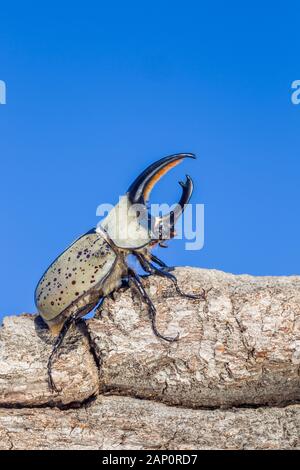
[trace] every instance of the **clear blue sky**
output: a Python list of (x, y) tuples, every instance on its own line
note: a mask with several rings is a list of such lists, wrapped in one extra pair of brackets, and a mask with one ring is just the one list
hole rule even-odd
[(171, 264), (200, 266), (233, 272), (266, 275), (300, 274), (300, 211), (300, 106), (291, 104), (291, 82), (300, 78), (299, 2), (212, 2), (185, 1), (119, 2), (28, 2), (2, 2), (0, 36), (0, 79), (7, 83), (7, 105), (0, 105), (0, 147), (1, 169), (0, 202), (1, 215), (0, 316), (34, 311), (33, 292), (40, 275), (52, 260), (75, 238), (97, 223), (96, 206), (102, 202), (114, 202), (126, 189), (136, 175), (149, 163), (165, 155), (182, 151), (195, 152), (199, 158), (177, 167), (153, 192), (153, 202), (176, 201), (180, 191), (177, 181), (187, 172), (193, 176), (196, 185), (193, 202), (205, 203), (205, 248), (199, 252), (185, 251), (183, 241), (172, 241), (169, 250), (160, 250), (161, 257)]

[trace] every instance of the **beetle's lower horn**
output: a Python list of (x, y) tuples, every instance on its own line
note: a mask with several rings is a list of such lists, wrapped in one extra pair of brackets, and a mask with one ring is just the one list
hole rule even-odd
[[(152, 189), (155, 184), (162, 176), (179, 163), (185, 158), (196, 158), (194, 154), (190, 153), (181, 153), (162, 158), (145, 169), (136, 179), (129, 188), (127, 192), (129, 199), (132, 204), (145, 204), (149, 198), (150, 193)], [(184, 199), (188, 193), (188, 190), (192, 190), (192, 186), (188, 183), (182, 183), (187, 185), (187, 189), (183, 191), (182, 197), (179, 203), (184, 204)]]
[(175, 235), (175, 225), (177, 221), (184, 211), (185, 207), (189, 202), (193, 191), (193, 184), (192, 179), (187, 174), (185, 182), (180, 181), (179, 183), (182, 187), (182, 193), (181, 197), (179, 201), (173, 209), (168, 213), (160, 217), (156, 217), (155, 223), (154, 238), (159, 239), (172, 239)]

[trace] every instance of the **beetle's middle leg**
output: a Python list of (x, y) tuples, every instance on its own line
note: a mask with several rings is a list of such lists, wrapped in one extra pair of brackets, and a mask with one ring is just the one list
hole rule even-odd
[(153, 332), (156, 336), (169, 342), (173, 342), (178, 340), (179, 336), (173, 337), (164, 336), (158, 332), (156, 325), (156, 309), (151, 299), (148, 295), (138, 275), (130, 268), (128, 270), (129, 280), (131, 280), (137, 289), (142, 299), (147, 304)]
[[(200, 299), (205, 300), (205, 293), (204, 288), (202, 293), (200, 294), (189, 294), (182, 291), (179, 286), (178, 283), (176, 276), (165, 270), (161, 269), (159, 269), (156, 267), (145, 258), (145, 256), (140, 253), (135, 253), (135, 255), (139, 261), (142, 267), (147, 273), (157, 275), (159, 276), (168, 278), (174, 285), (177, 292), (180, 296), (192, 299)], [(152, 257), (153, 255), (152, 254), (151, 259), (153, 259)]]

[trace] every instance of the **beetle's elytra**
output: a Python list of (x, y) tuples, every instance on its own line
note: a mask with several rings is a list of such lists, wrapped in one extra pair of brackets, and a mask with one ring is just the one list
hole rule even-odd
[(179, 202), (171, 213), (158, 217), (151, 216), (147, 209), (147, 202), (154, 184), (169, 170), (185, 158), (196, 158), (192, 153), (182, 153), (165, 157), (151, 165), (139, 175), (119, 202), (102, 222), (100, 227), (91, 230), (79, 238), (60, 255), (56, 258), (43, 275), (35, 289), (35, 302), (39, 313), (56, 338), (48, 364), (48, 378), (51, 389), (57, 391), (51, 375), (51, 367), (54, 356), (70, 326), (97, 306), (101, 300), (119, 287), (126, 280), (135, 286), (141, 297), (148, 307), (152, 328), (155, 335), (167, 341), (176, 341), (178, 337), (172, 338), (164, 336), (157, 331), (155, 320), (156, 312), (154, 305), (144, 288), (142, 281), (138, 275), (127, 263), (128, 254), (134, 255), (147, 273), (167, 277), (173, 282), (178, 294), (192, 298), (203, 298), (203, 293), (199, 295), (185, 294), (180, 290), (176, 278), (162, 261), (150, 252), (155, 244), (163, 245), (163, 241), (173, 237), (175, 224), (189, 202), (193, 189), (193, 182), (188, 175), (185, 183), (181, 182), (182, 194)]

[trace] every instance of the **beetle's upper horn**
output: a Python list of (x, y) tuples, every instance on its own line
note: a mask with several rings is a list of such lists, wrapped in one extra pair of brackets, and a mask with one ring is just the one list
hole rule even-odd
[[(149, 198), (150, 193), (156, 182), (166, 173), (172, 168), (181, 162), (185, 158), (196, 158), (194, 154), (190, 153), (179, 153), (181, 154), (170, 155), (159, 160), (148, 167), (136, 178), (127, 191), (130, 202), (134, 204), (145, 204)], [(190, 177), (187, 177), (186, 183), (180, 183), (183, 189), (182, 195), (178, 205), (183, 208), (185, 203), (186, 205), (190, 198), (193, 189), (193, 185)]]

